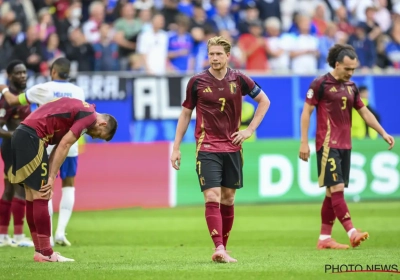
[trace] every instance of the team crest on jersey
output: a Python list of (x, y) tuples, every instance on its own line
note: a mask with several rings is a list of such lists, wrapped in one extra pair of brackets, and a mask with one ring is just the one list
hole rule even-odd
[(230, 86), (230, 90), (231, 94), (235, 94), (237, 89), (236, 83), (234, 82), (232, 82), (228, 85)]
[(3, 108), (1, 108), (0, 111), (0, 117), (4, 117), (6, 114), (6, 110)]
[(307, 92), (307, 98), (311, 99), (313, 97), (314, 93), (313, 89), (309, 89)]
[(351, 86), (347, 86), (348, 93), (351, 95), (353, 94), (353, 91)]

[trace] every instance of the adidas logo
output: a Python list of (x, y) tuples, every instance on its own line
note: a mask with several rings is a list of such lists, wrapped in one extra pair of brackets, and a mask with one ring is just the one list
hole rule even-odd
[(216, 229), (213, 229), (212, 233), (211, 231), (211, 236), (218, 235), (218, 233)]
[(235, 186), (239, 186), (240, 184), (240, 180), (238, 181), (233, 185)]
[(337, 90), (334, 86), (328, 91), (333, 92), (337, 92)]
[(203, 92), (207, 92), (211, 93), (212, 91), (210, 87), (207, 87), (207, 88), (203, 90)]

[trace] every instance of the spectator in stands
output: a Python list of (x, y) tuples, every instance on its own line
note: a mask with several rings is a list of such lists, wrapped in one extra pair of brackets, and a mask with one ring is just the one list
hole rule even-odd
[(193, 16), (193, 4), (191, 0), (181, 0), (178, 5), (178, 9), (180, 13), (185, 15), (190, 18)]
[(49, 8), (43, 8), (39, 11), (38, 16), (39, 23), (37, 25), (37, 31), (39, 35), (39, 39), (42, 43), (46, 43), (50, 35), (56, 32), (56, 29), (53, 23), (52, 17), (48, 9)]
[(318, 68), (318, 58), (319, 54), (318, 49), (318, 38), (310, 33), (311, 31), (311, 21), (309, 17), (304, 15), (299, 15), (297, 20), (297, 24), (299, 32), (299, 35), (293, 36), (291, 44), (290, 53), (292, 67), (292, 71), (297, 74), (315, 73)]
[(389, 59), (392, 65), (395, 69), (400, 69), (400, 22), (398, 22), (394, 24), (392, 29), (391, 34), (392, 41), (387, 44), (386, 48), (386, 52)]
[(69, 60), (74, 61), (78, 64), (77, 71), (84, 72), (93, 71), (94, 67), (94, 50), (91, 44), (87, 40), (81, 30), (78, 28), (71, 31), (69, 35), (70, 43), (66, 50), (66, 56)]
[(336, 38), (337, 28), (335, 24), (330, 22), (327, 26), (325, 33), (322, 37), (319, 38), (319, 64), (318, 68), (323, 70), (330, 71), (331, 67), (328, 65), (327, 60), (329, 50), (336, 42)]
[(100, 33), (99, 29), (101, 24), (104, 20), (105, 16), (105, 7), (102, 1), (95, 1), (90, 4), (89, 8), (89, 12), (90, 16), (89, 20), (84, 23), (82, 29), (83, 29), (83, 33), (88, 43), (92, 44), (98, 42), (100, 38)]
[(152, 9), (154, 5), (154, 1), (152, 0), (135, 0), (131, 2), (135, 3), (134, 4), (134, 7), (135, 9), (140, 11), (143, 10), (147, 10)]
[(178, 7), (179, 0), (163, 0), (164, 2), (164, 6), (161, 11), (161, 13), (164, 17), (164, 30), (176, 30), (176, 26), (175, 21), (176, 17), (180, 14)]
[(6, 1), (1, 4), (0, 11), (0, 18), (2, 18), (8, 14), (8, 13), (13, 12), (14, 14), (14, 20), (20, 23), (23, 31), (27, 31), (28, 27), (36, 24), (37, 23), (35, 10), (31, 0), (20, 0), (18, 1)]
[(14, 46), (23, 42), (26, 38), (26, 34), (22, 31), (22, 27), (20, 23), (17, 21), (13, 21), (8, 25), (7, 32), (7, 36), (9, 40), (12, 44)]
[(121, 17), (114, 22), (114, 28), (116, 32), (115, 37), (115, 42), (119, 45), (118, 54), (120, 61), (121, 70), (128, 70), (129, 60), (129, 56), (135, 52), (136, 46), (137, 36), (141, 30), (142, 24), (140, 20), (135, 17), (135, 9), (132, 3), (126, 3), (122, 8), (121, 13)]
[(55, 59), (62, 57), (66, 56), (65, 55), (59, 48), (59, 38), (57, 34), (56, 33), (52, 33), (49, 37), (47, 43), (46, 48), (45, 46), (43, 58), (46, 63), (47, 61), (47, 66), (48, 66), (52, 65)]
[(238, 40), (238, 44), (245, 58), (245, 69), (255, 71), (265, 71), (268, 69), (267, 48), (267, 40), (263, 35), (263, 31), (262, 24), (260, 20), (256, 20), (248, 23), (250, 33), (241, 35)]
[(5, 29), (1, 24), (0, 27), (0, 71), (6, 68), (10, 61), (11, 57), (13, 53), (13, 45), (9, 39), (6, 34)]
[(338, 31), (341, 31), (350, 35), (354, 33), (354, 28), (350, 23), (348, 18), (348, 14), (345, 6), (340, 6), (336, 11), (336, 22), (338, 29)]
[(168, 50), (168, 37), (167, 33), (163, 29), (165, 22), (163, 14), (154, 14), (152, 21), (152, 29), (148, 31), (139, 34), (137, 42), (137, 51), (142, 57), (145, 67), (147, 74), (162, 75), (166, 73), (166, 69)]
[(141, 9), (139, 13), (139, 19), (142, 25), (141, 30), (141, 32), (145, 32), (151, 29), (152, 29), (152, 10), (150, 9)]
[(193, 39), (188, 31), (190, 26), (190, 19), (186, 16), (180, 13), (177, 17), (175, 21), (177, 25), (177, 31), (172, 34), (169, 38), (168, 49), (168, 55), (170, 66), (174, 72), (183, 73), (188, 71), (192, 71), (194, 67), (193, 63), (188, 63), (191, 61), (193, 45)]
[[(100, 42), (93, 44), (93, 48), (95, 53), (94, 58), (94, 71), (116, 71), (120, 70), (120, 66), (118, 58), (118, 45), (113, 40), (113, 38), (110, 25), (106, 23), (103, 23), (100, 28)], [(126, 67), (127, 68), (122, 70), (127, 70), (130, 68)]]
[(377, 7), (374, 18), (375, 21), (379, 26), (382, 31), (382, 32), (386, 33), (389, 29), (391, 25), (391, 16), (389, 11), (387, 8), (388, 4), (387, 0), (378, 0)]
[(376, 51), (374, 42), (367, 36), (365, 29), (365, 23), (359, 23), (356, 27), (354, 34), (350, 36), (349, 40), (349, 44), (353, 46), (357, 54), (359, 61), (359, 66), (365, 70), (370, 69), (374, 67), (376, 62)]
[(60, 49), (65, 52), (66, 50), (66, 46), (70, 45), (69, 38), (69, 31), (77, 28), (81, 25), (82, 7), (81, 2), (74, 1), (68, 8), (67, 12), (65, 17), (60, 19), (58, 18), (55, 19), (55, 25), (57, 33), (59, 37), (60, 43)]
[(325, 6), (322, 3), (317, 5), (312, 19), (312, 23), (316, 26), (317, 30), (317, 34), (318, 36), (322, 36), (326, 34), (326, 30), (328, 26), (328, 24), (326, 20), (325, 10)]
[(259, 19), (259, 10), (258, 10), (255, 2), (253, 1), (251, 1), (247, 3), (245, 7), (245, 14), (244, 18), (239, 21), (238, 26), (238, 32), (241, 34), (249, 33), (249, 23)]
[(230, 33), (233, 38), (235, 38), (238, 36), (238, 32), (236, 28), (236, 24), (233, 18), (229, 12), (230, 7), (230, 3), (229, 0), (217, 0), (216, 4), (217, 14), (213, 16), (212, 20), (218, 32), (221, 30), (229, 30)]
[(264, 21), (269, 18), (271, 17), (275, 17), (281, 20), (281, 12), (280, 8), (281, 2), (280, 0), (255, 0), (257, 7), (260, 12), (260, 20)]
[(214, 31), (214, 28), (206, 25), (204, 29), (198, 27), (194, 27), (191, 33), (195, 41), (194, 44), (194, 48), (192, 52), (192, 59), (194, 67), (194, 73), (198, 73), (204, 70), (209, 67), (208, 57), (207, 44), (208, 40), (213, 37), (217, 35)]
[(201, 5), (195, 4), (193, 8), (193, 16), (191, 19), (191, 23), (190, 30), (191, 30), (196, 27), (198, 27), (204, 30), (207, 28), (215, 28), (214, 23), (210, 20), (208, 19), (206, 14), (205, 11)]
[(145, 68), (143, 59), (141, 55), (136, 53), (135, 53), (130, 56), (130, 65), (129, 69), (132, 73), (137, 74), (146, 74), (146, 70)]
[(271, 70), (281, 72), (285, 72), (289, 71), (290, 65), (290, 57), (289, 52), (290, 50), (291, 36), (287, 34), (281, 34), (281, 24), (278, 18), (274, 17), (269, 17), (265, 22), (265, 27), (267, 35), (267, 42), (268, 62)]
[(26, 39), (21, 43), (15, 46), (13, 52), (13, 59), (20, 60), (25, 64), (28, 69), (36, 73), (40, 73), (40, 65), (42, 61), (42, 56), (43, 52), (42, 50), (42, 46), (39, 40), (36, 25), (31, 25), (28, 29), (26, 33)]
[(366, 21), (362, 23), (362, 25), (368, 37), (371, 41), (375, 41), (378, 36), (382, 33), (382, 31), (378, 24), (375, 22), (375, 18), (376, 8), (374, 7), (368, 7), (366, 10)]

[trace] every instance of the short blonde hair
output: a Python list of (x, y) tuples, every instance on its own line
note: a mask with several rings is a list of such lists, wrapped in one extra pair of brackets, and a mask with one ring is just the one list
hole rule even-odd
[(213, 37), (208, 40), (207, 49), (208, 51), (211, 46), (221, 46), (223, 47), (226, 54), (231, 52), (231, 43), (227, 40), (221, 36), (216, 36), (214, 37)]

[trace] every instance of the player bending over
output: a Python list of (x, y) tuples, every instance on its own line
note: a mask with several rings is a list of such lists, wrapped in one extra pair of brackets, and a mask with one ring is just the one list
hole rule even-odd
[[(186, 99), (183, 103), (183, 109), (179, 118), (171, 160), (171, 164), (175, 169), (179, 170), (181, 155), (179, 149), (182, 139), (189, 125), (193, 109), (196, 107), (196, 126), (195, 135), (197, 143), (196, 154), (196, 170), (205, 201), (205, 216), (209, 232), (216, 248), (211, 260), (218, 262), (237, 262), (226, 253), (226, 247), (234, 219), (234, 201), (236, 189), (243, 188), (243, 181), (242, 168), (243, 164), (242, 151), (242, 143), (252, 135), (263, 119), (270, 105), (268, 97), (254, 81), (240, 71), (231, 69), (227, 66), (231, 48), (230, 42), (221, 37), (213, 37), (208, 42), (208, 53), (210, 68), (194, 76), (189, 80), (186, 91)], [(242, 108), (242, 99), (243, 95), (250, 95), (258, 104), (253, 120), (246, 129), (239, 131)]]
[[(23, 235), (23, 229), (25, 214), (25, 189), (18, 185), (11, 184), (8, 179), (6, 174), (12, 165), (11, 140), (11, 136), (21, 121), (25, 119), (31, 112), (30, 106), (21, 106), (13, 107), (8, 104), (4, 98), (0, 98), (0, 127), (6, 126), (7, 130), (0, 128), (0, 137), (2, 138), (1, 153), (4, 165), (4, 191), (0, 201), (0, 247), (6, 246), (19, 247), (33, 247), (33, 242)], [(27, 70), (22, 61), (15, 60), (9, 63), (6, 70), (10, 84), (8, 89), (14, 94), (18, 94), (26, 89), (27, 75)], [(14, 227), (14, 233), (13, 238), (9, 238), (8, 231), (11, 215), (13, 215)]]
[(354, 228), (348, 208), (344, 198), (344, 188), (348, 187), (349, 181), (351, 154), (351, 120), (352, 108), (354, 107), (369, 126), (376, 130), (390, 146), (390, 150), (395, 144), (393, 137), (387, 134), (370, 111), (364, 105), (360, 97), (359, 91), (355, 84), (350, 80), (358, 64), (357, 56), (352, 46), (337, 44), (329, 50), (327, 61), (333, 70), (329, 73), (315, 79), (311, 84), (307, 94), (301, 118), (301, 142), (299, 156), (303, 161), (308, 161), (310, 154), (308, 142), (308, 133), (311, 113), (317, 107), (317, 121), (316, 144), (319, 187), (326, 187), (326, 196), (322, 204), (321, 217), (322, 222), (320, 235), (317, 245), (317, 249), (348, 249), (348, 245), (340, 244), (331, 238), (332, 227), (337, 217), (347, 233), (352, 247), (356, 247), (370, 236), (367, 232), (361, 232)]
[[(80, 100), (71, 98), (61, 98), (41, 106), (27, 117), (17, 128), (12, 137), (12, 149), (13, 161), (12, 168), (8, 174), (9, 181), (13, 183), (24, 184), (27, 203), (27, 221), (35, 247), (34, 262), (60, 262), (75, 261), (72, 259), (66, 258), (53, 251), (50, 242), (51, 229), (48, 208), (48, 201), (52, 196), (54, 183), (57, 173), (68, 154), (70, 148), (82, 134), (86, 133), (92, 137), (110, 141), (113, 137), (117, 128), (117, 123), (114, 117), (110, 115), (97, 113), (94, 106)], [(46, 151), (46, 145), (56, 145), (49, 158)], [(3, 93), (8, 89), (3, 89)]]
[[(37, 104), (40, 106), (60, 97), (70, 97), (85, 101), (84, 91), (79, 87), (68, 82), (70, 70), (70, 61), (65, 58), (58, 58), (53, 63), (50, 70), (51, 79), (52, 81), (34, 86), (25, 92), (17, 96), (7, 93), (4, 96), (9, 104), (15, 105), (20, 104), (24, 105), (29, 104)], [(67, 157), (60, 169), (60, 176), (62, 180), (62, 197), (60, 202), (58, 223), (55, 236), (55, 242), (63, 246), (70, 246), (71, 244), (67, 239), (65, 235), (66, 228), (69, 222), (73, 209), (75, 198), (75, 184), (74, 180), (77, 172), (78, 156), (78, 142), (70, 147)], [(53, 208), (52, 199), (49, 200), (49, 211), (52, 222)], [(49, 156), (54, 146), (49, 145), (47, 150)], [(54, 246), (53, 236), (50, 243)]]

